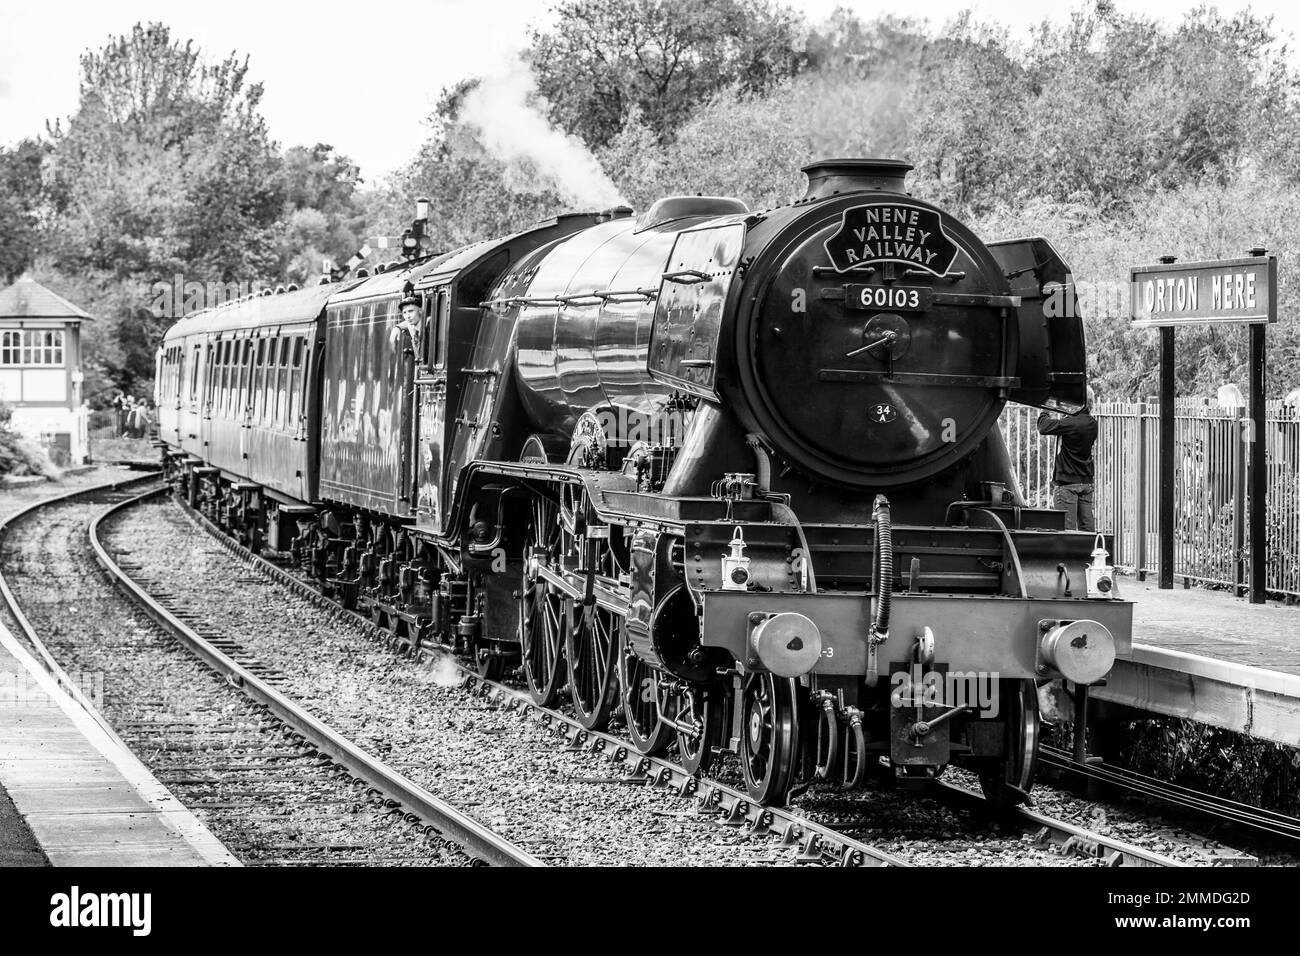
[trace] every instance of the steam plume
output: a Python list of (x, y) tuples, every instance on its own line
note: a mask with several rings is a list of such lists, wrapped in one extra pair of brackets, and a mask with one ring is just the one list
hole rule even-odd
[(462, 122), (477, 129), (480, 142), (493, 156), (509, 165), (530, 161), (537, 175), (575, 207), (605, 208), (626, 202), (596, 159), (579, 139), (554, 128), (542, 113), (527, 102), (535, 90), (534, 79), (526, 64), (514, 58), (506, 72), (485, 77), (465, 98), (460, 115)]

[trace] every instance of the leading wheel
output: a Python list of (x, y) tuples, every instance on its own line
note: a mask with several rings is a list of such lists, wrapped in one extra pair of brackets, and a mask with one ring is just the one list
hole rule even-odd
[(1036, 775), (1039, 744), (1040, 722), (1036, 685), (1032, 680), (1000, 680), (998, 690), (1006, 723), (1006, 757), (981, 768), (979, 775), (982, 790), (993, 811), (998, 812), (1027, 801)]
[(524, 677), (531, 697), (539, 706), (550, 707), (556, 702), (565, 680), (564, 643), (564, 598), (541, 574), (542, 569), (559, 563), (562, 557), (562, 531), (554, 504), (538, 495), (533, 502), (525, 543), (523, 576), (520, 593), (519, 635)]
[(765, 805), (784, 805), (794, 781), (799, 757), (799, 727), (795, 681), (778, 677), (766, 672), (755, 672), (746, 677), (742, 693), (741, 764), (748, 791), (753, 801)]
[(619, 656), (619, 680), (623, 707), (629, 736), (639, 752), (649, 756), (659, 755), (666, 751), (673, 738), (673, 730), (659, 719), (659, 690), (656, 670), (637, 657), (623, 641)]

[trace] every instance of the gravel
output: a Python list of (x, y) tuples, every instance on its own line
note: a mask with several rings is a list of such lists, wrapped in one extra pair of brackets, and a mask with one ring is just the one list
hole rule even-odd
[(272, 717), (200, 663), (142, 615), (110, 585), (87, 549), (88, 523), (105, 505), (80, 502), (51, 506), (10, 529), (0, 547), (0, 561), (22, 607), (56, 659), (92, 698), (114, 728), (160, 780), (246, 864), (453, 864), (470, 862), (455, 847), (408, 821), (305, 746)]

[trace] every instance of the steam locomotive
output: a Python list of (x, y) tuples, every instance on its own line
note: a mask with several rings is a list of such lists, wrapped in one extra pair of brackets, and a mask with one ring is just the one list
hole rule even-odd
[(414, 647), (441, 647), (467, 656), (490, 679), (518, 666), (531, 696), (546, 706), (566, 695), (584, 726), (601, 730), (620, 716), (633, 743), (648, 755), (673, 747), (692, 772), (735, 753), (753, 800), (781, 804), (802, 779), (858, 785), (872, 772), (917, 785), (954, 763), (975, 770), (992, 801), (1019, 802), (1032, 786), (1040, 736), (1036, 686), (1062, 679), (1084, 694), (1131, 644), (1131, 605), (1118, 598), (1104, 563), (1107, 541), (1065, 530), (1063, 512), (1024, 506), (996, 421), (1006, 401), (1070, 411), (1086, 402), (1082, 320), (1045, 305), (1073, 278), (1045, 238), (984, 243), (956, 218), (905, 192), (906, 162), (844, 158), (807, 165), (808, 192), (787, 206), (755, 212), (734, 198), (665, 197), (634, 217), (629, 208), (557, 216), (518, 233), (303, 290), (251, 297), (178, 320), (158, 351), (157, 394), (165, 470), (180, 494), (250, 546), (310, 570), (323, 589)]

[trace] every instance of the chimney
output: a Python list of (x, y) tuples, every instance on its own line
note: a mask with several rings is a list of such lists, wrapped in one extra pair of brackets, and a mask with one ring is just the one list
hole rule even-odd
[(904, 180), (912, 165), (902, 160), (862, 158), (819, 160), (802, 168), (808, 179), (808, 187), (804, 199), (823, 199), (835, 194), (873, 190), (901, 193), (905, 193)]

